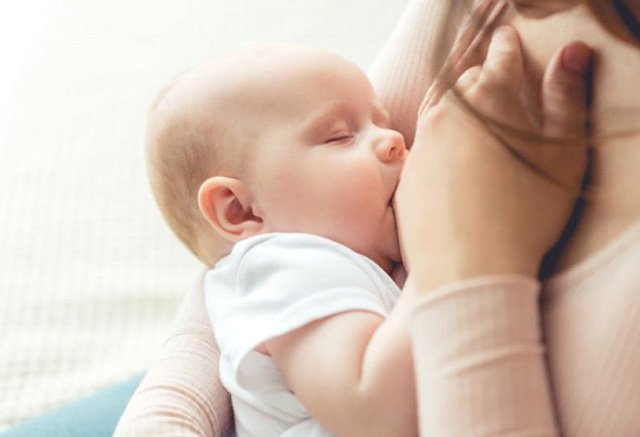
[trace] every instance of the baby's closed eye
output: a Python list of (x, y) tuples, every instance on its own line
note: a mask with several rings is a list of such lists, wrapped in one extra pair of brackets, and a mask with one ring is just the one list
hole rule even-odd
[(340, 132), (342, 133), (331, 134), (325, 142), (326, 143), (340, 143), (345, 142), (350, 140), (354, 136), (350, 133), (346, 132)]

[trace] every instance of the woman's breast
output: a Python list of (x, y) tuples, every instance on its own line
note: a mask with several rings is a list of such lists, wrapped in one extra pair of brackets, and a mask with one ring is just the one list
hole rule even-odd
[(640, 257), (640, 224), (636, 226), (598, 255), (551, 279), (544, 284), (541, 303), (543, 334), (547, 349), (547, 358), (551, 387), (563, 434), (569, 436), (615, 436), (640, 435), (640, 362)]

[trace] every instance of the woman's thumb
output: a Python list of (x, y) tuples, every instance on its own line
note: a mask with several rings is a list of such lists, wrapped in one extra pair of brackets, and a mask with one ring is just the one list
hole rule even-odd
[(548, 65), (544, 75), (542, 92), (543, 128), (545, 136), (556, 138), (585, 138), (587, 131), (587, 124), (591, 102), (591, 94), (593, 63), (593, 50), (581, 42), (573, 42), (565, 45), (556, 53)]

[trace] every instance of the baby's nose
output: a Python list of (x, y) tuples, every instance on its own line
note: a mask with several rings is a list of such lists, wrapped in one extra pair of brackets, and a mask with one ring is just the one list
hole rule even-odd
[(386, 162), (399, 161), (404, 159), (407, 151), (402, 134), (392, 131), (386, 136), (380, 139), (377, 147), (378, 157), (381, 161)]

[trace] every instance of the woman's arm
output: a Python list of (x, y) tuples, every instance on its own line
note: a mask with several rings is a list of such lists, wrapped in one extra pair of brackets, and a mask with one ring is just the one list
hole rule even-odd
[(457, 82), (462, 101), (448, 93), (420, 114), (414, 147), (408, 157), (397, 195), (397, 213), (404, 258), (413, 287), (424, 295), (413, 314), (412, 333), (416, 367), (421, 432), (426, 435), (552, 435), (557, 432), (551, 389), (546, 370), (538, 309), (538, 283), (535, 277), (543, 255), (558, 238), (574, 204), (586, 163), (587, 84), (590, 50), (581, 43), (569, 44), (556, 54), (545, 72), (539, 108), (524, 90), (530, 85), (516, 33), (506, 27), (495, 33), (485, 63), (466, 72)]
[(218, 374), (218, 363), (219, 353), (205, 309), (201, 282), (186, 293), (175, 322), (174, 330), (163, 346), (160, 357), (149, 371), (129, 403), (116, 429), (115, 436), (151, 436), (176, 435), (211, 436), (222, 437), (227, 436), (232, 428), (232, 415), (229, 395), (221, 384)]
[[(396, 197), (399, 228), (405, 264), (410, 275), (428, 289), (456, 280), (483, 274), (520, 274), (536, 277), (542, 257), (558, 239), (580, 194), (588, 156), (586, 135), (587, 123), (587, 89), (590, 49), (581, 43), (571, 43), (556, 52), (547, 69), (542, 85), (530, 83), (523, 59), (518, 36), (511, 28), (504, 26), (495, 33), (485, 64), (472, 68), (463, 74), (456, 87), (461, 99), (448, 92), (436, 105), (421, 112), (414, 146), (407, 158)], [(533, 86), (541, 86), (541, 104), (530, 98)]]
[(377, 94), (390, 114), (392, 126), (403, 134), (406, 144), (411, 145), (413, 141), (418, 111), (423, 97), (437, 74), (434, 58), (440, 47), (450, 47), (465, 12), (465, 8), (455, 8), (453, 21), (443, 26), (443, 17), (448, 9), (447, 2), (436, 0), (409, 0), (409, 3), (397, 25), (367, 72)]
[(559, 434), (553, 404), (553, 397), (545, 366), (545, 349), (540, 328), (541, 322), (537, 305), (539, 284), (536, 280), (520, 276), (501, 275), (490, 277), (486, 276), (448, 284), (425, 295), (417, 305), (412, 315), (412, 343), (419, 387), (420, 411), (420, 428), (423, 435), (436, 436), (498, 436), (517, 435), (554, 436)]

